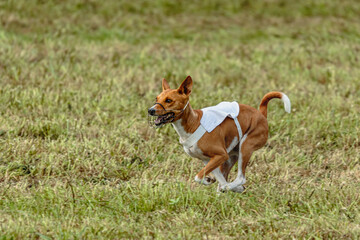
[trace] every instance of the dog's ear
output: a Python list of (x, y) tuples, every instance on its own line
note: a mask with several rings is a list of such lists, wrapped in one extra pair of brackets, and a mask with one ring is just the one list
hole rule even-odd
[(168, 90), (166, 89), (170, 89), (170, 87), (168, 83), (165, 78), (163, 78), (162, 83), (162, 87), (163, 91)]
[(178, 92), (181, 94), (190, 95), (192, 88), (193, 82), (191, 77), (189, 76), (187, 76), (187, 77), (183, 82), (178, 89)]

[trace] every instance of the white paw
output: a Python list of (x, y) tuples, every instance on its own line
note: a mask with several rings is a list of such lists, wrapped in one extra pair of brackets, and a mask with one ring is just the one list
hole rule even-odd
[(218, 192), (222, 192), (231, 191), (239, 193), (243, 192), (246, 189), (241, 185), (235, 185), (231, 183), (232, 184), (227, 184), (223, 186), (218, 185), (218, 189), (217, 190)]
[(230, 189), (230, 190), (234, 192), (241, 193), (245, 190), (245, 187), (241, 185), (237, 185), (239, 186), (236, 186)]
[(231, 189), (229, 189), (229, 184), (223, 185), (222, 187), (219, 183), (217, 190), (218, 192), (222, 192), (223, 193)]
[(195, 176), (195, 182), (197, 182), (204, 185), (209, 185), (213, 183), (215, 182), (210, 178), (208, 177), (205, 177), (201, 179), (197, 176)]

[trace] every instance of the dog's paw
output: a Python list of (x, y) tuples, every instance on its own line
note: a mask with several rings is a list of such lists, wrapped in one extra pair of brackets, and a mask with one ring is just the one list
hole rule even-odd
[(224, 193), (228, 190), (224, 187), (223, 187), (219, 184), (218, 184), (217, 191), (219, 193)]
[(230, 190), (229, 188), (229, 184), (223, 185), (222, 187), (219, 183), (217, 190), (217, 192), (221, 192), (224, 193)]
[(234, 180), (234, 181), (227, 185), (227, 190), (231, 190), (229, 191), (240, 193), (244, 191), (245, 189), (246, 188), (242, 185), (246, 183), (246, 179), (244, 178), (238, 178)]
[(223, 186), (220, 186), (219, 184), (217, 191), (217, 192), (221, 192), (223, 193), (229, 191), (240, 193), (244, 191), (245, 189), (245, 187), (241, 185), (235, 185), (227, 184)]
[(209, 176), (205, 177), (205, 180), (210, 184), (214, 184), (212, 183), (216, 182), (216, 179), (211, 177), (207, 177)]
[(197, 176), (195, 176), (195, 182), (197, 182), (204, 185), (209, 185), (215, 182), (215, 179), (209, 178), (211, 177), (207, 177), (207, 176), (201, 179)]
[(237, 185), (239, 186), (236, 186), (230, 189), (230, 190), (234, 192), (241, 193), (245, 190), (245, 187), (241, 185)]

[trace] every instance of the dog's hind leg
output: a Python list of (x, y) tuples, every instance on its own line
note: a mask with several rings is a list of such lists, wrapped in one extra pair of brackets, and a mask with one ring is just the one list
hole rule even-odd
[[(228, 181), (228, 177), (231, 170), (238, 160), (239, 151), (237, 146), (235, 149), (230, 152), (229, 153), (229, 159), (220, 166), (220, 170), (226, 181)], [(221, 184), (219, 184), (217, 190), (218, 192), (221, 191)]]
[(228, 177), (230, 172), (232, 168), (238, 160), (239, 153), (239, 149), (237, 145), (232, 151), (228, 153), (229, 155), (229, 159), (220, 166), (220, 170), (226, 180), (227, 181), (228, 181)]
[(265, 130), (259, 127), (249, 134), (245, 134), (240, 143), (240, 147), (238, 165), (238, 174), (236, 179), (227, 186), (228, 189), (235, 192), (241, 192), (245, 189), (242, 185), (246, 183), (245, 175), (245, 171), (249, 161), (253, 152), (264, 146), (267, 140), (267, 131), (262, 131)]
[(228, 185), (228, 183), (224, 176), (223, 175), (220, 169), (220, 167), (216, 168), (216, 169), (212, 171), (212, 175), (213, 173), (215, 177), (219, 184), (217, 189), (218, 193), (223, 185), (224, 186)]
[[(242, 146), (245, 141), (247, 137), (247, 134), (245, 134), (241, 140), (239, 146), (239, 150), (238, 157), (237, 162), (238, 160), (238, 173), (236, 178), (234, 181), (227, 185), (226, 189), (221, 189), (224, 190), (230, 190), (236, 192), (240, 192), (244, 191), (244, 187), (242, 185), (246, 183), (246, 181), (244, 173), (242, 170), (243, 161)], [(251, 157), (251, 154), (250, 155)]]

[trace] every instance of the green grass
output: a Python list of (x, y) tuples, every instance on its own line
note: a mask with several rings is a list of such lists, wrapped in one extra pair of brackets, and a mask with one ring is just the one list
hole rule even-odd
[[(354, 0), (338, 1), (313, 0), (297, 1), (222, 1), (218, 0), (204, 1), (98, 1), (88, 0), (56, 1), (0, 0), (0, 239), (128, 239), (237, 239), (241, 238), (262, 239), (292, 238), (317, 239), (360, 238), (360, 123), (360, 64), (360, 3)], [(202, 166), (201, 162), (186, 155), (179, 144), (176, 132), (169, 126), (156, 131), (147, 126), (147, 109), (161, 89), (161, 80), (164, 76), (175, 89), (188, 74), (195, 80), (190, 105), (199, 108), (234, 100), (257, 107), (264, 94), (273, 90), (284, 91), (292, 101), (293, 113), (286, 114), (280, 101), (272, 101), (269, 106), (268, 118), (270, 129), (268, 144), (254, 154), (247, 170), (247, 190), (243, 194), (229, 193), (216, 195), (216, 184), (208, 187), (198, 185), (192, 180)]]

